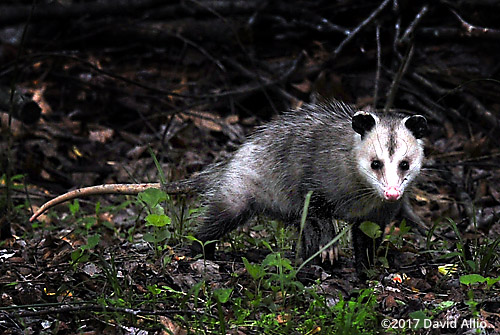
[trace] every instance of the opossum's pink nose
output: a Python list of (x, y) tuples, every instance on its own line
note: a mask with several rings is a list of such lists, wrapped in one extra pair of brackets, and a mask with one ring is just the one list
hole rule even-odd
[(399, 188), (395, 186), (388, 186), (384, 191), (384, 196), (386, 200), (390, 201), (394, 201), (398, 200), (401, 196), (402, 194)]

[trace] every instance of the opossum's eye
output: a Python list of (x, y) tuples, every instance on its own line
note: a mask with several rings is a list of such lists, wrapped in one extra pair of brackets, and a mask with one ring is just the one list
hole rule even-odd
[(371, 162), (371, 168), (374, 170), (379, 170), (383, 167), (383, 163), (379, 160), (376, 159)]
[(404, 171), (409, 170), (409, 162), (405, 160), (399, 163), (399, 168)]

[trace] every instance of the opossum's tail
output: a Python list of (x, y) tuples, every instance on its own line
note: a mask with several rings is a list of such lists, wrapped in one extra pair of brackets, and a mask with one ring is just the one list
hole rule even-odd
[(163, 189), (167, 194), (177, 194), (188, 193), (193, 191), (197, 191), (200, 187), (199, 182), (199, 178), (189, 179), (168, 183), (163, 186), (159, 183), (120, 184), (107, 184), (81, 188), (65, 193), (43, 204), (31, 217), (28, 221), (32, 222), (38, 218), (42, 214), (50, 208), (62, 203), (73, 199), (91, 195), (112, 194), (124, 194), (133, 195), (138, 194), (149, 188)]

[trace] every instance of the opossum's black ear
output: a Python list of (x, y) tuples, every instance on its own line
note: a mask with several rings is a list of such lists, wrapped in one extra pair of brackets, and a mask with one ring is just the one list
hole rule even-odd
[(352, 120), (352, 126), (353, 130), (362, 136), (362, 137), (375, 126), (376, 122), (374, 115), (370, 113), (362, 111), (358, 111), (353, 115)]
[(428, 129), (427, 122), (426, 118), (420, 115), (415, 115), (410, 117), (406, 118), (404, 123), (407, 128), (412, 132), (415, 137), (415, 138), (419, 139), (427, 135)]

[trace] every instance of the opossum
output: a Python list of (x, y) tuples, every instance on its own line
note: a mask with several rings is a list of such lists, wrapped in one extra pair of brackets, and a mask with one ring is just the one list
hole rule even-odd
[[(205, 210), (202, 224), (195, 237), (201, 241), (217, 240), (255, 216), (260, 214), (289, 223), (297, 223), (300, 219), (305, 197), (309, 191), (313, 191), (306, 224), (302, 236), (302, 258), (307, 259), (336, 236), (331, 219), (341, 219), (354, 224), (353, 233), (354, 252), (358, 270), (372, 263), (373, 241), (359, 230), (359, 224), (365, 221), (371, 221), (379, 224), (382, 230), (392, 220), (399, 209), (408, 190), (419, 173), (424, 159), (423, 138), (427, 130), (427, 120), (421, 115), (408, 116), (400, 114), (357, 110), (339, 101), (331, 101), (323, 103), (307, 105), (297, 110), (287, 112), (257, 130), (234, 154), (226, 163), (213, 166), (190, 181), (179, 182), (166, 187), (166, 192), (177, 193), (194, 188), (202, 191)], [(30, 220), (34, 220), (41, 212), (56, 204), (82, 195), (110, 193), (137, 193), (149, 186), (160, 187), (159, 183), (131, 185), (103, 185), (98, 193), (95, 188), (72, 191), (44, 205)], [(208, 244), (205, 251), (208, 256), (213, 256), (215, 244)]]

